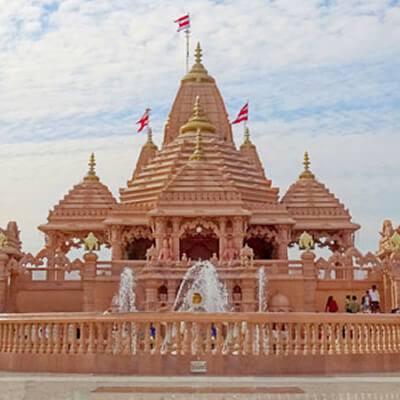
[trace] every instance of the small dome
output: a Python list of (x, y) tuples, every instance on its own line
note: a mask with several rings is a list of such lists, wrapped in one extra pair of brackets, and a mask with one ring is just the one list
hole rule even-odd
[(289, 311), (291, 310), (290, 303), (287, 297), (281, 293), (276, 293), (272, 298), (269, 304), (269, 310), (272, 311)]

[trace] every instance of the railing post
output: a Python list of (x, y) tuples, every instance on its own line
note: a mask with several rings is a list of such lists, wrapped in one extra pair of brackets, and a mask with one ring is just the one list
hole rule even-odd
[(82, 275), (83, 285), (83, 312), (91, 312), (95, 311), (94, 297), (95, 283), (96, 275), (97, 255), (91, 252), (87, 253), (83, 256), (85, 263)]
[(310, 251), (306, 251), (301, 254), (301, 258), (303, 266), (304, 286), (304, 302), (303, 311), (310, 312), (316, 312), (316, 298), (317, 278), (316, 267), (314, 262), (315, 254)]

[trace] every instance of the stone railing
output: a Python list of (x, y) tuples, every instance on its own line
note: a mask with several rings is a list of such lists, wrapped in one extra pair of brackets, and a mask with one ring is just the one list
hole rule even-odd
[(265, 314), (252, 313), (240, 314), (231, 313), (225, 314), (157, 313), (101, 314), (24, 314), (4, 314), (0, 319), (0, 353), (64, 355), (81, 354), (110, 354), (139, 355), (145, 353), (151, 355), (172, 355), (177, 357), (187, 355), (232, 355), (271, 356), (371, 354), (378, 353), (400, 353), (400, 318), (395, 315), (364, 315), (289, 313)]
[(155, 374), (187, 374), (192, 372), (193, 363), (209, 374), (234, 374), (315, 373), (371, 371), (400, 371), (400, 318), (395, 315), (366, 315), (291, 313), (228, 313), (224, 314), (182, 313), (83, 314), (3, 314), (0, 319), (0, 369), (21, 371), (84, 372)]

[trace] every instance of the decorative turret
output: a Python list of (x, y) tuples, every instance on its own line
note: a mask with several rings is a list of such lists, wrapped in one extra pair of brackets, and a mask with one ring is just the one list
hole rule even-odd
[(265, 173), (261, 162), (257, 152), (256, 146), (251, 142), (250, 137), (250, 133), (249, 128), (245, 125), (244, 141), (240, 147), (240, 152), (246, 156), (249, 160), (251, 162), (261, 171), (265, 177)]
[(307, 150), (304, 154), (304, 159), (303, 163), (304, 167), (304, 170), (299, 176), (300, 179), (315, 179), (315, 177), (313, 173), (311, 172), (309, 168), (310, 164), (308, 153)]
[(95, 157), (94, 153), (91, 153), (90, 159), (88, 164), (89, 166), (89, 170), (87, 174), (84, 178), (84, 181), (99, 181), (99, 179), (96, 175), (95, 170), (96, 161), (95, 163)]
[(133, 174), (132, 179), (134, 179), (138, 174), (155, 156), (158, 150), (157, 146), (153, 143), (152, 136), (152, 130), (150, 126), (148, 126), (147, 129), (147, 141), (143, 146), (137, 162), (135, 170)]
[(248, 127), (246, 125), (245, 129), (244, 138), (244, 142), (240, 147), (241, 151), (242, 149), (255, 148), (255, 145), (251, 142), (250, 137), (250, 132)]
[(180, 129), (180, 133), (185, 134), (183, 133), (190, 132), (215, 132), (215, 128), (213, 124), (209, 120), (205, 114), (201, 106), (199, 96), (196, 96), (193, 108), (192, 114), (187, 123), (183, 125)]
[(310, 170), (310, 160), (307, 152), (304, 153), (304, 171), (300, 174), (297, 182), (291, 185), (281, 201), (286, 207), (289, 213), (296, 222), (292, 232), (292, 241), (296, 243), (299, 236), (302, 232), (306, 231), (312, 235), (316, 243), (323, 246), (329, 246), (333, 251), (346, 249), (354, 244), (354, 240), (353, 233), (360, 228), (360, 225), (353, 223), (349, 212), (339, 200), (329, 190), (326, 186), (318, 181)]
[(194, 153), (191, 155), (190, 159), (191, 161), (195, 160), (197, 161), (201, 160), (205, 160), (206, 158), (203, 151), (201, 146), (202, 142), (201, 131), (199, 128), (197, 131), (196, 137), (196, 141)]
[(180, 133), (180, 128), (187, 123), (192, 113), (192, 107), (195, 100), (196, 96), (201, 96), (201, 101), (204, 112), (212, 125), (217, 136), (221, 139), (229, 143), (233, 143), (232, 133), (232, 129), (228, 119), (228, 115), (221, 95), (215, 82), (214, 78), (210, 76), (202, 63), (202, 51), (198, 43), (195, 53), (195, 63), (187, 75), (181, 80), (181, 84), (172, 107), (165, 127), (163, 147), (174, 140)]
[(210, 76), (202, 63), (202, 52), (199, 41), (196, 46), (195, 55), (195, 63), (189, 72), (182, 80), (182, 82), (188, 82), (192, 81), (199, 82), (215, 82), (214, 78)]

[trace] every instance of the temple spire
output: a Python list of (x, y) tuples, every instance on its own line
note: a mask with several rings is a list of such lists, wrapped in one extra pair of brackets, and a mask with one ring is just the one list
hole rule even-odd
[(89, 165), (89, 170), (87, 174), (84, 178), (84, 181), (98, 181), (99, 179), (96, 174), (95, 171), (95, 164), (96, 166), (95, 158), (95, 154), (93, 153), (91, 153), (88, 165)]
[(157, 147), (154, 143), (152, 139), (152, 130), (150, 126), (147, 126), (147, 141), (145, 145), (145, 147), (157, 148)]
[(193, 153), (190, 158), (190, 160), (205, 160), (206, 158), (204, 153), (202, 149), (202, 140), (201, 131), (202, 130), (198, 129), (196, 134), (196, 138), (195, 149)]
[(209, 120), (205, 114), (201, 106), (199, 96), (196, 96), (193, 108), (192, 114), (187, 123), (183, 125), (180, 129), (180, 133), (193, 132), (197, 132), (198, 130), (203, 131), (215, 133), (215, 127)]
[(207, 74), (208, 72), (202, 63), (202, 50), (199, 42), (198, 41), (195, 51), (195, 62), (191, 69), (185, 76), (182, 80), (182, 82), (192, 81), (199, 82), (215, 82), (213, 78)]
[(245, 126), (244, 135), (244, 140), (243, 144), (239, 147), (242, 149), (243, 148), (248, 148), (255, 147), (253, 143), (251, 142), (250, 137), (250, 132), (248, 126)]
[(303, 163), (304, 167), (304, 171), (300, 174), (299, 178), (302, 179), (313, 179), (315, 178), (314, 174), (310, 171), (309, 166), (310, 166), (310, 162), (307, 150), (304, 155), (304, 159)]

